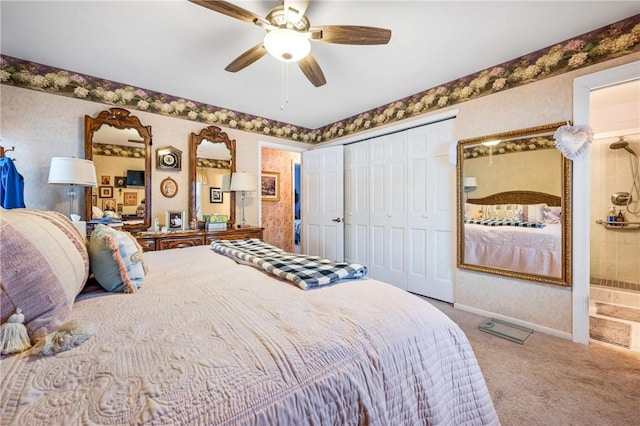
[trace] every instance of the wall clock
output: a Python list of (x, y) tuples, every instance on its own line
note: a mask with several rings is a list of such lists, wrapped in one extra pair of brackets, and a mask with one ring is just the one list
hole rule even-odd
[(162, 195), (168, 198), (173, 198), (177, 194), (178, 190), (178, 185), (176, 181), (170, 177), (166, 177), (160, 184), (160, 188)]
[(124, 176), (114, 176), (114, 186), (117, 188), (126, 188), (126, 177)]
[(156, 161), (156, 168), (161, 169), (181, 170), (181, 157), (182, 151), (170, 146), (166, 147), (156, 149), (157, 156)]

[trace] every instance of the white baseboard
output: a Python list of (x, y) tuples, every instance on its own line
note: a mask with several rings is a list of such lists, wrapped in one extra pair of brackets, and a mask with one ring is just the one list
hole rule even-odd
[(570, 332), (565, 332), (536, 324), (487, 311), (462, 304), (458, 303), (454, 303), (454, 308), (479, 315), (485, 317), (498, 319), (509, 322), (514, 324), (532, 329), (536, 331), (564, 339), (568, 340), (572, 340), (572, 336)]

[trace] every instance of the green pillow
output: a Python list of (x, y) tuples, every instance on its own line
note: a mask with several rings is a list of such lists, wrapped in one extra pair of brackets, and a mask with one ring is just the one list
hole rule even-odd
[(109, 226), (98, 224), (92, 232), (88, 249), (89, 253), (91, 269), (95, 278), (104, 289), (110, 292), (119, 292), (132, 293), (138, 290), (144, 279), (147, 269), (143, 259), (143, 250), (137, 241), (130, 233), (117, 230)]

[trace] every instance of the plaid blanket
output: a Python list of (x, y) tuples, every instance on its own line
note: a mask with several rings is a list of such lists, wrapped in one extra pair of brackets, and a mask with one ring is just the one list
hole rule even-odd
[(466, 219), (464, 223), (473, 224), (477, 224), (489, 226), (514, 226), (532, 228), (541, 228), (545, 227), (545, 223), (530, 222), (524, 221), (506, 220), (488, 219), (484, 220), (476, 219)]
[(343, 279), (358, 279), (366, 276), (367, 267), (357, 264), (340, 263), (316, 256), (299, 255), (285, 251), (266, 243), (259, 239), (245, 239), (241, 240), (215, 240), (211, 246), (214, 251), (260, 268), (276, 276), (292, 282), (304, 290), (331, 284)]

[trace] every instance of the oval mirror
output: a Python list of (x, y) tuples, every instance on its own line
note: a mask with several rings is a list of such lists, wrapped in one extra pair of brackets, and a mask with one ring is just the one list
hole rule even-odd
[(460, 141), (458, 147), (457, 183), (458, 201), (458, 267), (465, 269), (566, 286), (571, 286), (571, 243), (570, 196), (571, 164), (555, 146), (554, 135), (556, 129), (567, 123), (555, 123), (547, 125)]
[(130, 115), (129, 111), (119, 108), (113, 108), (100, 112), (95, 118), (85, 115), (85, 158), (93, 160), (96, 170), (98, 188), (85, 188), (85, 197), (86, 217), (96, 219), (103, 217), (112, 217), (122, 219), (124, 230), (144, 230), (149, 228), (151, 224), (151, 126), (143, 126), (137, 117)]
[(191, 205), (190, 210), (191, 221), (195, 218), (201, 223), (206, 215), (216, 214), (228, 216), (228, 224), (233, 225), (235, 221), (235, 192), (230, 192), (229, 187), (231, 175), (235, 170), (235, 140), (230, 140), (227, 134), (218, 127), (210, 126), (197, 133), (190, 133), (190, 177), (191, 181), (190, 192)]

